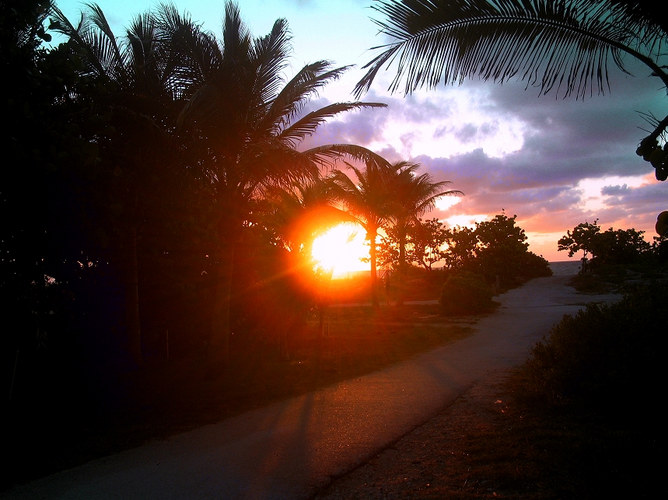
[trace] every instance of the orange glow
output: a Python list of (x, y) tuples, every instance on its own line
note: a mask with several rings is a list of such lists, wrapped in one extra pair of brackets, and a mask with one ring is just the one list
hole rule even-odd
[(369, 263), (360, 260), (369, 256), (369, 247), (365, 240), (365, 231), (360, 225), (352, 223), (341, 223), (328, 230), (313, 241), (312, 256), (315, 262), (315, 268), (329, 273), (331, 270), (333, 278), (339, 278), (356, 271), (369, 270)]

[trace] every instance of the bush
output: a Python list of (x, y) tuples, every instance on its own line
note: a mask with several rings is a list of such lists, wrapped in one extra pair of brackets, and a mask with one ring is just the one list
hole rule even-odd
[(475, 314), (490, 311), (493, 307), (494, 303), (492, 299), (493, 293), (491, 286), (489, 286), (481, 275), (465, 271), (461, 271), (449, 277), (444, 284), (442, 290), (440, 300), (442, 313), (447, 315), (464, 314)]
[(531, 279), (539, 277), (547, 277), (552, 276), (553, 273), (547, 260), (543, 257), (535, 254), (531, 252), (527, 252), (522, 259), (522, 276), (527, 279)]
[(531, 382), (531, 390), (537, 395), (555, 403), (560, 402), (577, 401), (618, 412), (626, 408), (638, 414), (643, 406), (653, 404), (658, 383), (660, 362), (658, 345), (661, 337), (668, 329), (668, 318), (663, 312), (668, 299), (668, 287), (666, 283), (642, 286), (625, 295), (620, 302), (609, 305), (589, 305), (574, 316), (567, 315), (551, 331), (549, 335), (535, 346), (525, 367)]

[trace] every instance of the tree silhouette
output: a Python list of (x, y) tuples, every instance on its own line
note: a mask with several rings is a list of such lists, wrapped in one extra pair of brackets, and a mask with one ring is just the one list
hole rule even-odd
[[(127, 351), (136, 364), (142, 363), (142, 320), (140, 312), (141, 286), (140, 272), (141, 260), (140, 242), (149, 230), (155, 233), (154, 224), (165, 224), (166, 201), (174, 198), (165, 194), (165, 187), (177, 173), (171, 167), (177, 155), (173, 133), (180, 89), (173, 84), (176, 80), (175, 66), (170, 60), (171, 53), (156, 17), (149, 13), (138, 15), (130, 24), (122, 38), (114, 34), (102, 9), (95, 4), (90, 4), (75, 27), (55, 6), (52, 11), (52, 29), (66, 36), (68, 41), (65, 46), (80, 64), (79, 71), (82, 84), (74, 89), (75, 98), (88, 106), (87, 111), (106, 120), (105, 125), (92, 140), (102, 152), (98, 167), (105, 180), (96, 193), (105, 224), (98, 222), (106, 240), (111, 242), (111, 261), (122, 280), (126, 305)], [(178, 182), (183, 190), (182, 175)], [(154, 255), (161, 253), (153, 248)], [(159, 215), (156, 205), (161, 206)]]
[(577, 225), (558, 241), (558, 251), (568, 251), (569, 258), (579, 251), (583, 251), (583, 258), (586, 262), (587, 257), (591, 255), (592, 265), (607, 264), (628, 264), (637, 260), (641, 255), (650, 251), (651, 247), (643, 238), (644, 232), (633, 229), (622, 230), (622, 229), (615, 230), (611, 228), (602, 232), (597, 219), (592, 223), (585, 222)]
[(391, 223), (397, 235), (399, 248), (398, 268), (400, 272), (406, 264), (406, 240), (409, 228), (413, 225), (419, 224), (419, 218), (430, 209), (434, 208), (436, 200), (443, 196), (454, 195), (462, 195), (462, 191), (445, 189), (452, 181), (433, 181), (429, 173), (417, 174), (420, 164), (401, 161), (393, 164), (393, 171), (390, 180), (390, 188), (392, 195), (392, 204), (390, 212)]
[(589, 253), (591, 252), (595, 236), (600, 233), (600, 227), (598, 224), (598, 218), (592, 223), (585, 222), (577, 225), (572, 230), (568, 230), (566, 235), (558, 240), (558, 251), (563, 251), (568, 250), (568, 256), (571, 257), (579, 251), (583, 251), (583, 259), (587, 259)]
[(444, 259), (445, 253), (442, 248), (445, 244), (447, 234), (443, 223), (436, 218), (426, 220), (420, 220), (410, 228), (409, 232), (411, 247), (410, 256), (410, 260), (421, 266), (426, 270), (431, 271), (434, 265)]
[(318, 236), (337, 224), (344, 222), (350, 222), (354, 219), (346, 212), (336, 207), (336, 202), (330, 179), (318, 178), (290, 187), (277, 187), (269, 191), (267, 198), (271, 207), (269, 218), (269, 222), (277, 231), (284, 245), (298, 260), (309, 261), (312, 250), (313, 242)]

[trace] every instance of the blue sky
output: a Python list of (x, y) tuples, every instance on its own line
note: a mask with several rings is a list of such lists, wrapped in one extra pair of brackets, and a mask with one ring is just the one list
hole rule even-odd
[[(392, 73), (380, 74), (363, 100), (388, 103), (388, 108), (353, 112), (327, 124), (312, 139), (312, 143), (351, 142), (369, 147), (392, 161), (405, 160), (419, 162), (436, 180), (448, 180), (466, 195), (441, 206), (427, 217), (437, 217), (452, 224), (463, 224), (501, 213), (517, 216), (518, 224), (527, 231), (531, 250), (549, 260), (567, 260), (567, 253), (556, 251), (556, 240), (580, 222), (598, 220), (602, 228), (645, 230), (648, 242), (653, 239), (656, 214), (668, 208), (668, 183), (655, 181), (653, 168), (634, 153), (648, 126), (640, 114), (650, 112), (661, 119), (668, 114), (668, 99), (657, 78), (650, 77), (647, 69), (628, 61), (634, 77), (612, 69), (611, 91), (582, 100), (565, 99), (555, 95), (539, 96), (536, 89), (525, 90), (524, 82), (510, 82), (502, 85), (470, 79), (461, 85), (419, 91), (408, 97), (386, 92)], [(338, 66), (355, 65), (341, 79), (323, 90), (316, 105), (353, 99), (351, 90), (363, 73), (362, 66), (372, 58), (371, 47), (383, 43), (372, 20), (371, 0), (239, 0), (241, 15), (255, 37), (267, 34), (276, 18), (286, 18), (292, 35), (292, 72), (309, 62), (326, 59)], [(100, 5), (118, 36), (134, 16), (161, 5), (157, 0), (99, 0)], [(172, 3), (215, 34), (220, 34), (225, 1), (176, 0)], [(56, 0), (56, 5), (74, 22), (86, 5), (78, 0)]]

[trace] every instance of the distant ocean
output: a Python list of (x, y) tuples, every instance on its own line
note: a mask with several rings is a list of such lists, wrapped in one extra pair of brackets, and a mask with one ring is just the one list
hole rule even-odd
[(552, 270), (554, 275), (573, 275), (577, 274), (580, 268), (581, 262), (578, 260), (570, 260), (568, 261), (564, 261), (550, 262), (549, 265)]

